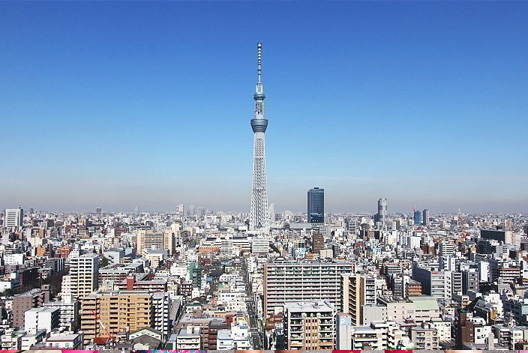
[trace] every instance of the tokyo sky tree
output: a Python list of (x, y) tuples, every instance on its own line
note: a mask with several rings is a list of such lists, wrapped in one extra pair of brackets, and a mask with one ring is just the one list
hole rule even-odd
[(257, 65), (258, 79), (256, 87), (256, 91), (254, 95), (255, 105), (255, 115), (251, 122), (251, 126), (254, 133), (253, 170), (251, 206), (249, 224), (250, 230), (265, 230), (269, 227), (268, 202), (266, 180), (265, 142), (265, 132), (269, 121), (264, 116), (264, 102), (265, 96), (263, 90), (263, 85), (261, 82), (261, 58), (262, 44), (258, 42), (257, 49), (258, 67)]

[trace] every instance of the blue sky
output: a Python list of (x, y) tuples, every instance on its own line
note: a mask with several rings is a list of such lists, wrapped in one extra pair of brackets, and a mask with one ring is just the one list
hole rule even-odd
[(32, 207), (49, 210), (93, 210), (97, 205), (108, 210), (174, 210), (176, 203), (247, 212), (250, 203), (253, 137), (249, 122), (253, 114), (253, 95), (256, 79), (256, 42), (263, 42), (263, 77), (269, 126), (266, 134), (269, 200), (280, 210), (305, 211), (306, 191), (313, 186), (325, 187), (327, 211), (375, 211), (378, 197), (388, 197), (389, 213), (428, 207), (433, 212), (463, 211), (470, 212), (528, 212), (528, 139), (528, 1), (398, 1), (274, 2), (252, 1), (205, 2), (132, 2), (118, 1), (28, 2), (0, 1), (0, 99), (1, 147), (0, 207)]

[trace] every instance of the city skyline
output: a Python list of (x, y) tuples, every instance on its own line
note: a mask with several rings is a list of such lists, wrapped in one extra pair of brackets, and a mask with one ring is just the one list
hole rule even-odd
[[(388, 214), (426, 208), (434, 212), (528, 212), (528, 167), (524, 161), (528, 144), (523, 134), (528, 124), (527, 60), (528, 4), (520, 2), (412, 2), (364, 2), (309, 3), (301, 8), (295, 3), (125, 3), (0, 2), (0, 61), (6, 64), (0, 68), (0, 117), (7, 132), (1, 140), (4, 170), (0, 184), (1, 208), (27, 208), (89, 211), (100, 205), (104, 210), (175, 210), (177, 204), (193, 204), (215, 209), (249, 212), (251, 189), (251, 138), (246, 126), (253, 113), (250, 100), (254, 87), (254, 45), (262, 41), (266, 49), (265, 88), (272, 100), (266, 108), (271, 122), (267, 149), (268, 199), (279, 210), (303, 211), (307, 189), (317, 185), (325, 189), (325, 209), (329, 212), (375, 212), (378, 198), (388, 198)], [(254, 27), (251, 14), (258, 9), (263, 24)]]

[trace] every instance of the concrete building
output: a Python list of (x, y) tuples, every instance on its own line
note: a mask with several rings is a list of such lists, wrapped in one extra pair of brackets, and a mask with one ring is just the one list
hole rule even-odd
[(105, 281), (114, 281), (115, 283), (119, 283), (126, 279), (128, 275), (133, 274), (138, 274), (144, 272), (144, 265), (140, 261), (135, 263), (123, 264), (113, 264), (99, 269), (99, 276), (98, 281), (100, 285)]
[(108, 260), (110, 264), (119, 264), (122, 258), (123, 260), (124, 256), (124, 249), (115, 248), (111, 248), (111, 249), (106, 250), (103, 252), (103, 256)]
[(286, 344), (286, 349), (291, 350), (334, 350), (334, 338), (335, 326), (334, 321), (336, 313), (332, 304), (328, 301), (309, 301), (305, 302), (284, 303), (284, 333)]
[(528, 298), (517, 298), (514, 297), (503, 300), (504, 306), (504, 311), (505, 315), (508, 315), (514, 319), (518, 324), (523, 325), (528, 325)]
[(236, 323), (231, 326), (231, 329), (222, 329), (218, 330), (217, 335), (217, 339), (216, 350), (246, 350), (251, 349), (251, 345), (249, 340), (250, 336), (248, 324), (242, 321), (241, 323)]
[(176, 339), (176, 350), (200, 350), (201, 342), (200, 327), (192, 326), (188, 326), (184, 328), (181, 328), (178, 332)]
[(419, 350), (439, 350), (439, 341), (436, 330), (431, 328), (413, 327), (410, 331), (410, 337), (414, 347), (414, 349)]
[(27, 333), (21, 337), (21, 349), (24, 350), (28, 350), (32, 349), (32, 347), (37, 345), (44, 341), (47, 335), (47, 331), (45, 330), (39, 330), (35, 331), (32, 331)]
[(95, 254), (88, 254), (75, 257), (70, 258), (70, 267), (69, 280), (70, 290), (75, 299), (83, 297), (92, 293), (98, 288), (99, 257)]
[(25, 312), (32, 308), (37, 308), (43, 306), (43, 304), (49, 301), (49, 292), (38, 289), (34, 289), (19, 295), (16, 295), (13, 300), (13, 308), (12, 312), (13, 316), (13, 327), (25, 327)]
[(51, 268), (53, 272), (60, 272), (64, 270), (65, 266), (65, 259), (61, 258), (48, 258), (45, 263), (45, 267)]
[(300, 301), (329, 300), (338, 312), (344, 312), (343, 307), (343, 283), (342, 276), (351, 274), (353, 264), (339, 261), (333, 262), (303, 261), (304, 262), (284, 261), (275, 261), (277, 262), (264, 264), (264, 291), (263, 295), (264, 303), (264, 313), (268, 316), (273, 314), (282, 310), (285, 302), (290, 301)]
[(440, 318), (440, 310), (437, 299), (433, 297), (429, 296), (423, 296), (421, 297), (410, 297), (408, 300), (414, 304), (414, 315), (412, 317), (416, 323), (429, 322)]
[(77, 350), (83, 350), (84, 347), (83, 342), (83, 332), (79, 333), (64, 333), (52, 334), (44, 341), (43, 346), (48, 349), (54, 349)]
[(479, 291), (479, 274), (477, 270), (472, 268), (468, 270), (462, 271), (462, 294), (466, 295), (465, 294), (469, 291), (472, 291), (476, 293), (480, 292)]
[(373, 322), (379, 321), (383, 322), (387, 321), (387, 307), (383, 305), (362, 305), (361, 307), (362, 313), (361, 318), (362, 316), (362, 326), (369, 326)]
[(59, 326), (60, 316), (60, 312), (59, 308), (40, 307), (30, 309), (25, 312), (25, 331), (32, 332), (40, 330), (44, 330), (48, 333)]
[(337, 327), (336, 332), (336, 350), (352, 350), (352, 323), (350, 314), (338, 313), (336, 323)]
[(446, 290), (445, 276), (444, 271), (439, 270), (438, 266), (430, 266), (422, 267), (415, 263), (413, 267), (412, 279), (417, 281), (422, 284), (422, 290), (423, 294), (432, 296), (440, 298), (444, 298)]
[(217, 300), (218, 305), (223, 305), (226, 311), (237, 312), (247, 312), (246, 299), (246, 293), (242, 291), (235, 292), (233, 291), (223, 291), (218, 293), (218, 302)]
[(175, 248), (177, 235), (177, 231), (173, 231), (172, 229), (167, 229), (163, 232), (155, 232), (151, 230), (139, 230), (136, 237), (136, 253), (142, 254), (143, 250), (148, 249), (166, 249), (169, 255), (173, 255)]
[(422, 286), (420, 282), (413, 280), (409, 280), (405, 285), (405, 297), (420, 296), (422, 295)]
[(254, 254), (268, 254), (269, 250), (269, 240), (265, 238), (260, 238), (256, 237), (251, 240), (251, 252)]
[(450, 257), (454, 256), (455, 250), (455, 246), (452, 242), (445, 240), (439, 243), (439, 257), (447, 258)]
[(158, 268), (160, 264), (164, 262), (167, 258), (167, 251), (164, 249), (143, 249), (141, 254), (143, 258), (147, 259), (150, 264), (150, 266), (154, 268)]
[(315, 254), (319, 254), (320, 256), (321, 249), (322, 251), (325, 247), (325, 242), (324, 237), (322, 234), (314, 232), (312, 235), (313, 253)]
[(112, 336), (115, 336), (126, 331), (134, 331), (143, 328), (155, 328), (167, 335), (168, 323), (168, 317), (170, 310), (168, 297), (165, 293), (153, 294), (146, 291), (122, 291), (118, 292), (96, 293), (81, 298), (81, 329), (84, 333), (84, 344), (87, 344), (96, 337), (108, 337), (106, 331), (102, 328), (95, 316), (94, 313), (99, 317), (101, 321), (109, 331)]
[[(446, 276), (451, 275), (451, 279), (450, 283), (451, 287), (451, 297), (460, 296), (463, 294), (463, 278), (462, 273), (457, 271), (453, 272), (449, 271), (445, 271), (444, 275)], [(449, 287), (444, 290), (449, 290)]]
[(343, 291), (344, 305), (343, 312), (350, 313), (353, 325), (356, 326), (362, 325), (363, 319), (362, 306), (376, 306), (376, 280), (374, 277), (364, 274), (355, 274), (353, 275), (343, 275)]
[(79, 301), (75, 300), (72, 294), (62, 295), (62, 301), (52, 301), (44, 304), (44, 308), (58, 308), (60, 312), (60, 319), (58, 327), (66, 330), (74, 332), (78, 328), (79, 322), (79, 315), (80, 305)]
[(170, 332), (170, 319), (169, 315), (171, 311), (172, 305), (172, 300), (168, 292), (153, 292), (152, 295), (152, 299), (153, 321), (152, 328), (158, 331), (162, 334), (162, 341), (166, 339)]
[(481, 229), (480, 231), (482, 240), (483, 239), (494, 240), (496, 240), (502, 243), (508, 244), (512, 244), (513, 240), (512, 233), (513, 232), (505, 230), (489, 229)]
[(22, 342), (22, 337), (27, 333), (24, 331), (17, 331), (11, 328), (7, 328), (1, 338), (1, 349), (5, 351), (14, 350), (21, 350)]
[(351, 340), (352, 350), (384, 350), (385, 348), (382, 344), (382, 332), (373, 328), (369, 326), (356, 326), (352, 328), (352, 335)]
[(415, 304), (409, 300), (405, 299), (397, 298), (379, 297), (378, 301), (381, 305), (385, 305), (387, 308), (387, 320), (396, 322), (400, 323), (410, 318), (414, 318), (415, 314)]
[(23, 217), (24, 213), (22, 208), (21, 210), (20, 206), (18, 209), (5, 209), (4, 216), (4, 227), (7, 228), (21, 228), (23, 224)]
[(231, 330), (229, 329), (222, 329), (218, 331), (217, 336), (217, 350), (234, 350), (234, 344), (233, 339), (231, 336)]

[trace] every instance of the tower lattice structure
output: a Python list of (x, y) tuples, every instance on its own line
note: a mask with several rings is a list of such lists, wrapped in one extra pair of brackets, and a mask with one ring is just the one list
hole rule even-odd
[(253, 119), (251, 119), (251, 126), (254, 133), (253, 166), (252, 193), (250, 214), (249, 225), (251, 230), (265, 230), (269, 228), (269, 215), (267, 191), (266, 174), (265, 141), (265, 132), (269, 121), (264, 116), (264, 101), (265, 97), (261, 80), (261, 64), (262, 44), (258, 42), (257, 49), (257, 54), (258, 64), (257, 68), (258, 76), (258, 81), (256, 85), (256, 91), (254, 95), (255, 105), (255, 114)]

